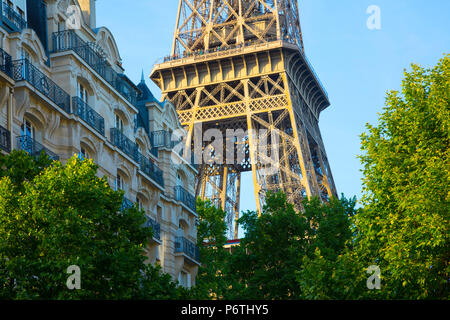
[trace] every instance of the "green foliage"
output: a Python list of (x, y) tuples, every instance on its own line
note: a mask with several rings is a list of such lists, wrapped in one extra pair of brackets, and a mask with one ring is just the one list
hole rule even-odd
[(10, 154), (10, 156), (2, 156), (0, 153), (0, 179), (4, 177), (8, 177), (15, 188), (19, 191), (23, 191), (23, 181), (31, 181), (47, 167), (51, 165), (52, 161), (43, 151), (39, 157), (31, 157), (23, 151), (13, 150)]
[(358, 260), (353, 257), (352, 229), (351, 224), (352, 219), (360, 213), (362, 209), (355, 209), (357, 198), (347, 199), (342, 195), (340, 200), (332, 198), (329, 204), (321, 204), (317, 198), (310, 201), (304, 201), (305, 215), (313, 225), (311, 234), (313, 255), (309, 254), (303, 258), (302, 266), (297, 273), (297, 280), (302, 289), (301, 299), (343, 299), (352, 298), (363, 290), (367, 290), (365, 282), (364, 270), (358, 265)]
[[(201, 259), (195, 288), (187, 290), (178, 287), (157, 267), (144, 264), (143, 250), (152, 231), (143, 227), (144, 215), (135, 208), (119, 213), (123, 194), (112, 190), (104, 179), (96, 177), (96, 167), (92, 162), (70, 159), (66, 165), (51, 161), (44, 155), (36, 159), (15, 151), (8, 157), (0, 156), (0, 298), (15, 299), (151, 299), (173, 299), (182, 298), (215, 299), (448, 299), (449, 263), (449, 181), (450, 55), (446, 55), (433, 69), (424, 69), (416, 65), (405, 76), (401, 93), (392, 91), (387, 94), (386, 106), (377, 126), (367, 125), (367, 133), (362, 134), (364, 189), (363, 208), (355, 209), (357, 199), (331, 199), (329, 203), (323, 203), (316, 198), (303, 201), (303, 212), (296, 212), (284, 194), (268, 194), (263, 211), (259, 217), (256, 212), (245, 212), (239, 221), (246, 233), (239, 246), (234, 248), (232, 254), (224, 248), (226, 236), (225, 212), (212, 206), (209, 202), (198, 201), (198, 243)], [(66, 268), (71, 265), (79, 265), (82, 271), (82, 289), (71, 291), (66, 288)], [(381, 268), (381, 290), (368, 290), (366, 268), (375, 264)]]
[[(97, 168), (91, 161), (82, 161), (76, 158), (69, 159), (64, 166), (59, 162), (50, 163), (46, 157), (32, 158), (22, 152), (14, 152), (7, 156), (0, 156), (0, 273), (0, 298), (7, 299), (124, 299), (139, 298), (143, 299), (175, 297), (179, 294), (176, 287), (166, 275), (159, 276), (159, 268), (144, 265), (144, 248), (152, 233), (151, 229), (142, 227), (145, 221), (144, 214), (135, 208), (120, 212), (123, 194), (112, 190), (105, 179), (101, 179), (96, 176)], [(68, 275), (65, 270), (73, 264), (81, 268), (81, 290), (69, 290), (66, 286)]]
[(196, 285), (189, 295), (190, 298), (202, 299), (223, 298), (228, 286), (227, 281), (223, 278), (227, 271), (227, 264), (230, 254), (224, 247), (227, 240), (226, 236), (227, 226), (225, 222), (226, 213), (222, 210), (215, 207), (208, 201), (204, 202), (199, 199), (197, 203), (197, 211), (199, 219), (199, 223), (197, 227), (197, 242), (200, 252), (201, 263), (196, 280)]
[(234, 287), (229, 292), (226, 298), (253, 299), (298, 299), (304, 297), (306, 283), (301, 270), (308, 266), (316, 251), (321, 249), (329, 260), (336, 259), (337, 255), (345, 248), (346, 241), (350, 238), (349, 225), (350, 216), (354, 214), (355, 201), (343, 198), (342, 200), (332, 199), (329, 204), (323, 204), (316, 198), (304, 202), (305, 212), (301, 213), (295, 211), (292, 205), (288, 203), (284, 194), (268, 194), (266, 204), (260, 217), (254, 212), (248, 212), (243, 215), (240, 220), (246, 231), (245, 237), (241, 240), (241, 244), (231, 256), (229, 266), (228, 283)]
[(260, 217), (254, 212), (247, 212), (239, 219), (246, 231), (245, 237), (241, 241), (240, 247), (233, 253), (231, 261), (231, 273), (240, 285), (234, 289), (232, 298), (249, 299), (291, 299), (300, 296), (299, 288), (295, 280), (295, 272), (301, 265), (302, 258), (308, 251), (309, 247), (307, 219), (297, 214), (292, 205), (287, 203), (285, 195), (281, 194), (268, 195), (266, 204)]
[(393, 90), (387, 94), (386, 106), (377, 126), (367, 125), (368, 132), (361, 136), (363, 153), (361, 160), (364, 166), (364, 200), (365, 210), (354, 220), (359, 232), (358, 239), (358, 256), (366, 263), (376, 264), (382, 269), (383, 297), (412, 299), (423, 298), (448, 298), (449, 260), (450, 253), (449, 242), (449, 153), (450, 85), (450, 55), (446, 55), (433, 69), (425, 69), (413, 64), (411, 71), (405, 73), (401, 94)]

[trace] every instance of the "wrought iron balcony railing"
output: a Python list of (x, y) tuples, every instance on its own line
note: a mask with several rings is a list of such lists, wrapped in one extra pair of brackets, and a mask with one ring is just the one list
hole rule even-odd
[(157, 221), (147, 216), (147, 220), (144, 225), (144, 227), (151, 227), (153, 231), (153, 238), (159, 240), (161, 239), (160, 234), (160, 229), (161, 231), (160, 225)]
[(111, 128), (110, 132), (111, 138), (111, 142), (117, 147), (130, 157), (137, 162), (139, 162), (139, 154), (137, 145), (133, 142), (120, 131), (119, 129), (115, 128)]
[(190, 258), (198, 262), (200, 258), (199, 249), (193, 242), (181, 236), (182, 237), (176, 237), (175, 240), (175, 253), (183, 253), (185, 254)]
[(146, 174), (152, 179), (157, 182), (160, 186), (164, 187), (164, 183), (163, 174), (162, 170), (143, 155), (140, 153), (138, 153), (139, 159), (139, 164), (142, 171)]
[(172, 141), (172, 136), (170, 132), (163, 130), (159, 130), (161, 131), (157, 131), (151, 132), (151, 142), (153, 147), (156, 148), (167, 148), (172, 149), (179, 142), (175, 141)]
[(78, 97), (72, 97), (72, 109), (73, 113), (77, 115), (92, 127), (98, 132), (104, 136), (105, 134), (105, 123), (104, 118), (100, 116), (97, 112), (81, 99)]
[(72, 50), (93, 69), (107, 82), (125, 98), (129, 102), (134, 105), (137, 103), (138, 92), (124, 79), (124, 76), (113, 70), (104, 57), (99, 54), (89, 43), (83, 40), (72, 30), (64, 31), (53, 33), (52, 38), (53, 47), (52, 52), (54, 53)]
[(15, 81), (26, 81), (34, 87), (38, 91), (48, 98), (67, 113), (70, 113), (70, 97), (68, 93), (67, 93), (48, 77), (26, 59), (19, 60), (13, 61), (13, 77)]
[(174, 188), (175, 200), (182, 202), (183, 204), (193, 211), (196, 212), (196, 201), (195, 197), (182, 187), (181, 186), (177, 186), (175, 187)]
[[(152, 154), (154, 149), (156, 152), (155, 156), (157, 156), (158, 148), (164, 148), (173, 149), (178, 143), (182, 142), (182, 139), (178, 140), (172, 140), (173, 138), (172, 134), (170, 132), (163, 130), (159, 130), (161, 131), (155, 131), (150, 133), (151, 142), (153, 147), (152, 152)], [(191, 152), (191, 159), (190, 163), (192, 166), (198, 170), (198, 164), (195, 163), (194, 156), (194, 152)], [(182, 153), (180, 153), (180, 156), (182, 156)]]
[(132, 201), (125, 197), (123, 197), (122, 205), (121, 206), (120, 211), (122, 211), (122, 212), (132, 208), (135, 204)]
[(152, 147), (150, 151), (150, 153), (156, 157), (157, 158), (159, 157), (159, 153), (158, 148)]
[(4, 72), (6, 74), (11, 78), (12, 78), (12, 59), (10, 55), (5, 51), (1, 48), (0, 49), (0, 71)]
[(2, 19), (13, 31), (17, 31), (19, 32), (26, 28), (27, 28), (27, 23), (25, 19), (18, 13), (8, 4), (6, 2), (2, 2), (2, 5), (0, 6)]
[(138, 162), (140, 167), (142, 171), (161, 186), (164, 187), (163, 173), (161, 169), (160, 169), (148, 159), (143, 155), (139, 152), (137, 144), (132, 141), (124, 135), (121, 131), (116, 128), (111, 128), (111, 142), (117, 147), (130, 157), (135, 161)]
[(40, 155), (42, 151), (46, 153), (49, 157), (51, 159), (56, 161), (59, 160), (59, 156), (43, 146), (39, 143), (30, 137), (28, 136), (21, 136), (17, 137), (17, 148), (26, 152), (32, 156), (36, 156)]
[(0, 127), (0, 149), (5, 151), (9, 153), (11, 150), (11, 135), (9, 131), (1, 126)]

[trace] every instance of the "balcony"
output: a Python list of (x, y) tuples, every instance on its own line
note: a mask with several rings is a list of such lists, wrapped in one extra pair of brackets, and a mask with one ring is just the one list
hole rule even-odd
[(151, 227), (153, 231), (153, 238), (159, 241), (161, 240), (160, 233), (160, 223), (159, 223), (155, 220), (147, 216), (147, 220), (144, 225), (144, 227)]
[(7, 52), (0, 48), (0, 70), (11, 78), (12, 78), (12, 59), (11, 57)]
[(135, 204), (130, 200), (125, 197), (123, 197), (122, 205), (121, 206), (120, 211), (124, 212), (125, 211), (134, 207)]
[(192, 195), (182, 187), (181, 186), (178, 186), (174, 187), (175, 200), (182, 202), (185, 206), (194, 212), (196, 212), (196, 200), (194, 196)]
[(159, 153), (158, 148), (152, 147), (150, 151), (151, 154), (157, 158), (159, 157)]
[(81, 99), (78, 97), (72, 97), (72, 107), (73, 113), (77, 115), (82, 119), (94, 129), (102, 135), (105, 136), (105, 123), (104, 118), (100, 116), (97, 112)]
[(11, 135), (9, 131), (1, 126), (0, 127), (0, 149), (9, 153), (11, 150)]
[(147, 175), (152, 179), (158, 183), (161, 187), (164, 187), (163, 173), (161, 169), (160, 169), (153, 163), (148, 159), (140, 153), (139, 154), (138, 152), (140, 169)]
[(17, 138), (17, 148), (26, 152), (32, 156), (38, 156), (43, 152), (47, 154), (50, 159), (57, 161), (59, 160), (59, 156), (52, 152), (30, 137), (28, 136), (20, 136), (18, 137)]
[(199, 263), (200, 256), (199, 252), (199, 248), (191, 241), (182, 236), (180, 237), (176, 237), (175, 240), (175, 253), (181, 253), (185, 255), (189, 258), (194, 262)]
[(26, 81), (38, 91), (45, 96), (63, 110), (68, 113), (70, 113), (70, 96), (61, 88), (57, 85), (48, 77), (26, 59), (19, 60), (13, 61), (13, 79), (16, 81)]
[(2, 21), (14, 32), (20, 32), (24, 29), (27, 28), (27, 23), (25, 19), (17, 12), (10, 6), (5, 2), (2, 2), (2, 5), (0, 6), (1, 14)]
[(111, 142), (118, 148), (135, 161), (139, 163), (139, 154), (137, 145), (124, 135), (119, 129), (115, 128), (111, 128), (110, 134), (111, 136)]
[(52, 53), (65, 52), (70, 50), (74, 52), (94, 70), (129, 102), (133, 105), (136, 105), (138, 94), (138, 92), (135, 87), (128, 82), (125, 76), (114, 71), (107, 61), (98, 51), (93, 48), (92, 44), (83, 40), (72, 30), (57, 32), (52, 34), (52, 39), (53, 47)]
[(167, 148), (171, 149), (179, 142), (175, 141), (171, 141), (171, 133), (167, 131), (162, 130), (158, 131), (151, 132), (151, 142), (153, 147), (156, 148)]

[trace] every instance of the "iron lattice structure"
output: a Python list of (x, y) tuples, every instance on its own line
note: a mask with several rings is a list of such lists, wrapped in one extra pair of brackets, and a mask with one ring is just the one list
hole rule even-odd
[[(196, 188), (198, 197), (211, 199), (213, 203), (226, 211), (230, 238), (237, 238), (240, 193), (241, 173), (252, 171), (257, 209), (261, 213), (267, 191), (284, 191), (290, 202), (300, 209), (303, 198), (317, 195), (324, 201), (337, 194), (318, 124), (320, 112), (330, 105), (328, 96), (305, 55), (296, 0), (180, 0), (171, 56), (165, 58), (163, 63), (154, 66), (150, 78), (162, 89), (162, 99), (168, 99), (176, 106), (180, 121), (188, 133), (186, 147), (192, 146), (199, 140), (203, 151), (211, 156), (207, 162), (200, 165)], [(227, 130), (242, 130), (244, 135), (228, 137), (226, 141), (234, 147), (233, 161), (226, 161), (216, 156), (222, 152), (225, 156), (227, 143), (223, 142), (224, 150), (214, 150), (209, 142), (203, 142), (203, 134), (209, 129), (219, 129), (227, 137)], [(267, 141), (267, 148), (260, 147)]]

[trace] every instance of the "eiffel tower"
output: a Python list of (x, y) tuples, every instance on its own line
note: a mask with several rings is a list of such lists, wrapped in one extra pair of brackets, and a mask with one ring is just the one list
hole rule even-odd
[[(196, 195), (211, 201), (226, 211), (230, 239), (238, 238), (238, 226), (236, 222), (240, 211), (241, 176), (242, 172), (252, 172), (257, 211), (261, 213), (267, 192), (283, 191), (298, 210), (302, 209), (301, 201), (306, 197), (317, 196), (325, 202), (337, 194), (318, 123), (320, 112), (330, 105), (328, 95), (305, 55), (302, 38), (297, 0), (180, 0), (178, 11), (171, 55), (165, 58), (163, 63), (155, 65), (150, 77), (162, 90), (162, 99), (171, 101), (176, 107), (180, 122), (187, 130), (186, 149), (194, 148), (195, 141), (200, 141), (202, 152), (210, 155), (207, 162), (200, 156), (199, 174), (196, 183)], [(202, 141), (203, 134), (210, 129), (220, 130), (226, 141), (234, 147), (231, 153), (234, 161), (225, 161), (224, 156), (230, 149), (219, 150), (207, 141)], [(244, 130), (244, 135), (230, 137), (227, 131), (240, 129)]]

